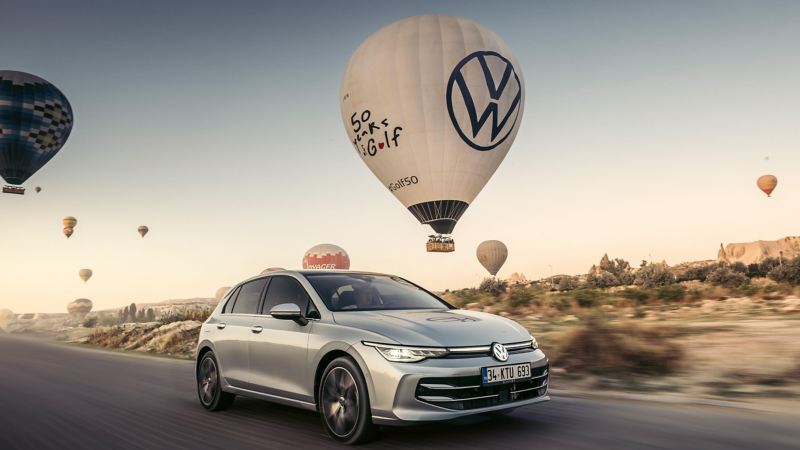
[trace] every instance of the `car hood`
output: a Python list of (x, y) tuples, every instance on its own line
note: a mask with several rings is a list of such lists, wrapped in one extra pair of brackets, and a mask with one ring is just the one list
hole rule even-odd
[(461, 310), (395, 310), (393, 311), (341, 311), (333, 313), (334, 321), (338, 324), (363, 330), (378, 334), (397, 344), (424, 346), (443, 346), (447, 347), (488, 345), (494, 342), (509, 343), (530, 340), (530, 335), (523, 327), (508, 319), (498, 316), (481, 312)]

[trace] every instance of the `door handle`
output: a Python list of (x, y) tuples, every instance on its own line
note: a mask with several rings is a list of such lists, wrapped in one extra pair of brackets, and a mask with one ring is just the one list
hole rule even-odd
[(226, 326), (226, 324), (224, 323), (218, 323), (217, 326), (218, 329), (221, 330), (225, 328)]
[(255, 333), (257, 334), (262, 332), (263, 328), (262, 326), (255, 326), (251, 327), (251, 332)]

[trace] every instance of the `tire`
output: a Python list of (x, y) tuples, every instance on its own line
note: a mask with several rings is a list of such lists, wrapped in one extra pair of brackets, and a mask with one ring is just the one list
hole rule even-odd
[(325, 430), (333, 439), (341, 443), (349, 445), (367, 442), (377, 437), (378, 427), (372, 423), (371, 412), (368, 393), (362, 372), (354, 361), (347, 357), (340, 357), (329, 363), (325, 369), (320, 381), (317, 395), (318, 403), (318, 410)]
[(222, 391), (221, 386), (221, 380), (219, 366), (215, 355), (211, 350), (203, 355), (198, 364), (196, 370), (196, 376), (199, 400), (202, 406), (209, 411), (221, 411), (228, 408), (234, 401), (235, 395)]

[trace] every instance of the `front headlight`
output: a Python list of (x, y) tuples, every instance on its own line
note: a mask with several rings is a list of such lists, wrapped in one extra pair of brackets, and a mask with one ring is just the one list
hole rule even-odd
[(531, 336), (531, 345), (534, 350), (538, 349), (538, 343), (535, 337)]
[(446, 356), (449, 352), (446, 348), (411, 347), (387, 344), (383, 344), (371, 342), (363, 342), (364, 345), (373, 347), (387, 360), (393, 362), (418, 362), (428, 358), (437, 358)]

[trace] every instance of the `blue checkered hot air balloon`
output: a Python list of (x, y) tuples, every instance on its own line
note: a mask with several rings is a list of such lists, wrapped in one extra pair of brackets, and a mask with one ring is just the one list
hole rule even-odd
[[(10, 185), (20, 185), (47, 163), (62, 147), (70, 134), (73, 124), (73, 112), (68, 100), (56, 87), (45, 80), (27, 73), (15, 71), (0, 71), (0, 175)], [(11, 191), (18, 190), (25, 192), (20, 188), (10, 188)]]

